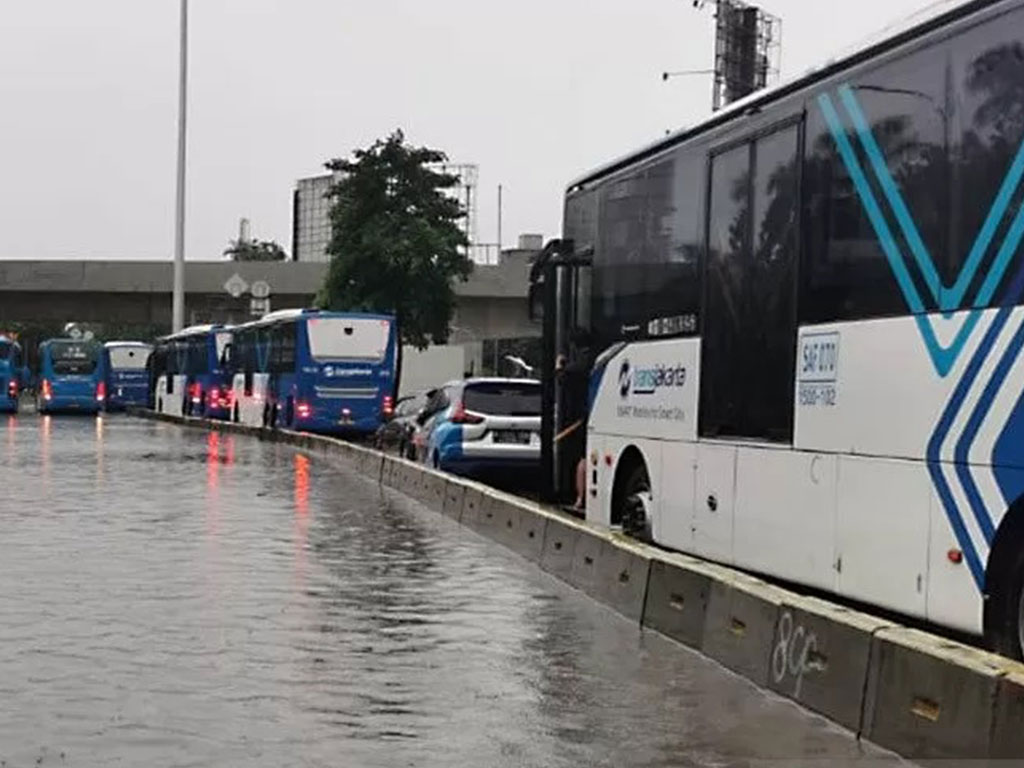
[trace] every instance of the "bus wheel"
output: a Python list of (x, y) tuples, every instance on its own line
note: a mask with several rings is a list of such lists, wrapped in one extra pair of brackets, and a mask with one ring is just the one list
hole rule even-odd
[(240, 420), (239, 407), (236, 402), (233, 411), (232, 419), (234, 423), (239, 423)]
[(289, 397), (286, 402), (285, 417), (284, 423), (287, 429), (293, 428), (294, 416), (293, 398)]
[(623, 533), (641, 541), (650, 542), (652, 538), (651, 517), (651, 490), (649, 477), (645, 466), (641, 461), (629, 471), (619, 496), (621, 508), (620, 510)]
[(987, 632), (989, 644), (994, 651), (1004, 656), (1018, 660), (1024, 659), (1024, 549), (1014, 554), (1007, 568), (1001, 568), (988, 599), (990, 603), (989, 608), (994, 619)]

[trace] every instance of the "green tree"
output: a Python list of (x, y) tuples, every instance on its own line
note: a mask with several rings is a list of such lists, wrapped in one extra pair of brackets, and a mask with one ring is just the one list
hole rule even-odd
[(248, 241), (232, 240), (223, 253), (233, 261), (258, 261), (262, 262), (277, 261), (283, 261), (287, 259), (287, 255), (283, 248), (276, 242), (255, 240)]
[(459, 184), (459, 177), (442, 172), (438, 167), (447, 160), (445, 153), (429, 148), (409, 146), (400, 130), (366, 148), (355, 152), (352, 159), (334, 159), (326, 167), (341, 174), (330, 190), (332, 235), (327, 250), (332, 260), (316, 302), (323, 309), (395, 313), (401, 340), (420, 349), (447, 341), (455, 305), (454, 281), (468, 279), (473, 265), (463, 250), (468, 241), (459, 223), (466, 215), (460, 202), (446, 192)]

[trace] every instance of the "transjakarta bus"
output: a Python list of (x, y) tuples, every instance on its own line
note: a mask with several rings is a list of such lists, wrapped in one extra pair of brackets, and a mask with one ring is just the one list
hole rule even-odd
[(196, 325), (157, 340), (153, 353), (152, 374), (154, 382), (153, 403), (157, 412), (175, 415), (198, 416), (213, 418), (227, 418), (231, 411), (230, 392), (230, 378), (225, 367), (228, 347), (231, 339), (231, 329), (221, 325)]
[(101, 345), (98, 341), (67, 338), (45, 340), (39, 347), (37, 403), (37, 413), (70, 412), (97, 413), (102, 409), (106, 395), (101, 354)]
[(107, 411), (123, 409), (130, 405), (144, 406), (147, 402), (149, 391), (149, 360), (153, 349), (151, 345), (136, 341), (112, 341), (104, 344), (103, 355), (103, 366), (106, 385), (106, 396), (105, 407)]
[(19, 396), (26, 383), (22, 357), (22, 350), (20, 345), (11, 338), (4, 336), (0, 336), (0, 413), (17, 413), (19, 408)]
[(373, 434), (393, 408), (396, 358), (396, 325), (390, 315), (326, 312), (314, 310), (280, 310), (235, 330), (230, 355), (233, 374), (233, 420), (254, 426), (283, 427), (328, 433)]
[[(792, 83), (746, 98), (699, 124), (573, 182), (565, 201), (564, 240), (550, 244), (534, 271), (534, 297), (544, 297), (546, 389), (545, 458), (552, 493), (569, 499), (577, 460), (586, 459), (588, 518), (650, 537), (662, 545), (981, 635), (1003, 653), (1021, 657), (1024, 637), (1024, 168), (1024, 0), (966, 2)], [(557, 372), (563, 361), (591, 370), (590, 379)]]

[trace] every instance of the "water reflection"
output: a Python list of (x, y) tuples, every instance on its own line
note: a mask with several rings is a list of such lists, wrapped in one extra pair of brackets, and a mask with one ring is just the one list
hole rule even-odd
[(101, 413), (95, 420), (95, 445), (96, 467), (96, 486), (97, 490), (102, 488), (104, 481), (104, 419)]

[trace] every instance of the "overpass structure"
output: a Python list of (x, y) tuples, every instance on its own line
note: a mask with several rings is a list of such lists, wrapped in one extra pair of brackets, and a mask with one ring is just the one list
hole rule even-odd
[[(172, 262), (67, 260), (60, 261), (0, 260), (0, 327), (14, 323), (49, 323), (76, 322), (171, 329)], [(268, 309), (310, 306), (329, 266), (324, 262), (187, 262), (185, 278), (187, 323), (241, 323)], [(539, 327), (528, 320), (528, 265), (534, 251), (506, 251), (497, 265), (477, 265), (468, 282), (456, 284), (457, 306), (452, 325), (451, 343), (470, 344), (491, 339), (527, 338), (539, 336)]]

